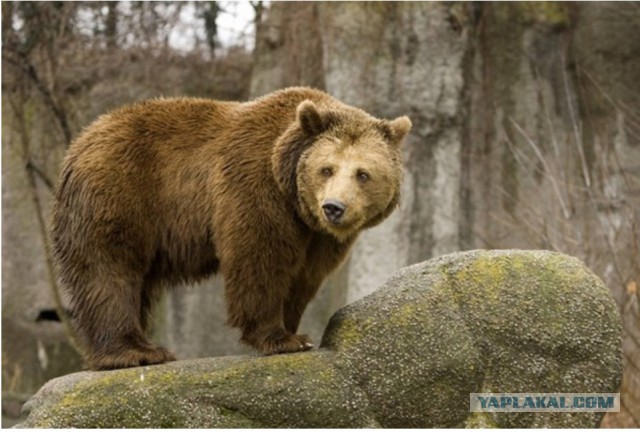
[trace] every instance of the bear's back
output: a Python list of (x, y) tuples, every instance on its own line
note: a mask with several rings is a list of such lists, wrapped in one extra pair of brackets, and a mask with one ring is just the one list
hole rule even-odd
[(100, 157), (94, 152), (100, 153), (118, 150), (123, 147), (145, 144), (157, 146), (163, 145), (182, 148), (189, 143), (197, 143), (209, 139), (219, 133), (230, 121), (239, 103), (192, 98), (161, 98), (142, 101), (124, 106), (101, 116), (83, 131), (81, 135), (70, 145), (69, 156), (78, 155), (90, 148), (94, 158)]

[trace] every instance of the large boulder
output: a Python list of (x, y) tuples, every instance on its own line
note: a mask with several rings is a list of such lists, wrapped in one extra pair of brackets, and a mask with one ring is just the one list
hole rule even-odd
[(605, 285), (577, 259), (546, 251), (474, 251), (451, 254), (403, 269), (375, 293), (338, 311), (329, 323), (318, 351), (268, 357), (244, 356), (181, 361), (163, 365), (105, 372), (81, 372), (50, 381), (24, 406), (29, 415), (21, 427), (197, 427), (201, 428), (264, 427), (465, 427), (484, 426), (515, 427), (596, 427), (603, 413), (469, 413), (469, 394), (481, 392), (510, 393), (616, 393), (621, 379), (621, 326), (617, 309)]
[(366, 394), (375, 418), (386, 427), (435, 427), (468, 426), (530, 427), (593, 427), (599, 424), (603, 413), (497, 413), (469, 414), (469, 393), (594, 393), (617, 392), (622, 374), (621, 349), (621, 325), (617, 308), (606, 285), (577, 259), (549, 251), (472, 251), (447, 255), (402, 269), (375, 293), (338, 311), (327, 326), (322, 345), (336, 352), (335, 363), (338, 368), (349, 373)]

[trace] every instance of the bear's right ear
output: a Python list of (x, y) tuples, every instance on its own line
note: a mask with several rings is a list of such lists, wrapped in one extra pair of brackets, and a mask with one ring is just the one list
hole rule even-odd
[(297, 110), (297, 118), (303, 131), (310, 136), (316, 136), (323, 132), (327, 129), (327, 125), (314, 102), (310, 100), (305, 100), (298, 105)]
[(408, 134), (411, 129), (412, 125), (411, 121), (408, 116), (403, 116), (395, 119), (391, 121), (387, 120), (382, 120), (381, 123), (382, 130), (386, 137), (393, 143), (400, 144), (405, 136)]

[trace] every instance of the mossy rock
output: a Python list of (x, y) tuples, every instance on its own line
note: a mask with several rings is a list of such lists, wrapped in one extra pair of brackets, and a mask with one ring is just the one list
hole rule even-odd
[[(105, 372), (80, 372), (48, 382), (25, 408), (32, 412), (23, 427), (126, 428), (176, 428), (320, 427), (330, 424), (340, 427), (373, 427), (372, 418), (366, 411), (368, 403), (361, 390), (332, 367), (332, 352), (319, 351), (307, 353), (267, 357), (242, 356), (181, 361), (168, 364)], [(343, 406), (345, 400), (351, 401), (351, 405)]]
[(163, 365), (106, 372), (81, 372), (49, 381), (24, 407), (30, 414), (21, 427), (195, 427), (202, 428), (269, 427), (596, 427), (603, 413), (469, 413), (469, 392), (579, 393), (616, 392), (621, 380), (621, 327), (617, 309), (605, 285), (578, 260), (565, 255), (542, 251), (476, 251), (452, 254), (402, 269), (377, 292), (338, 311), (328, 325), (319, 351), (269, 357), (245, 356), (181, 361)]

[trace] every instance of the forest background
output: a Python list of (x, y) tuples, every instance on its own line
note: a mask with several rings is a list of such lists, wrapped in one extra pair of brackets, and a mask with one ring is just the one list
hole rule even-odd
[[(638, 312), (640, 257), (640, 3), (576, 2), (374, 2), (118, 2), (2, 2), (2, 413), (5, 427), (18, 417), (21, 403), (47, 380), (82, 368), (57, 313), (60, 301), (47, 250), (46, 228), (52, 193), (67, 146), (94, 118), (120, 105), (152, 97), (185, 95), (228, 100), (247, 100), (287, 86), (309, 84), (380, 117), (410, 116), (415, 126), (404, 147), (405, 177), (402, 206), (386, 223), (362, 235), (345, 266), (331, 278), (305, 315), (302, 326), (317, 341), (334, 310), (375, 290), (398, 268), (450, 252), (479, 248), (549, 249), (577, 256), (607, 283), (622, 315), (624, 370), (621, 414), (608, 414), (602, 426), (640, 427), (640, 318)], [(185, 358), (243, 353), (235, 332), (224, 326), (223, 281), (216, 278), (198, 285), (175, 290), (165, 295), (156, 317), (155, 338)]]

